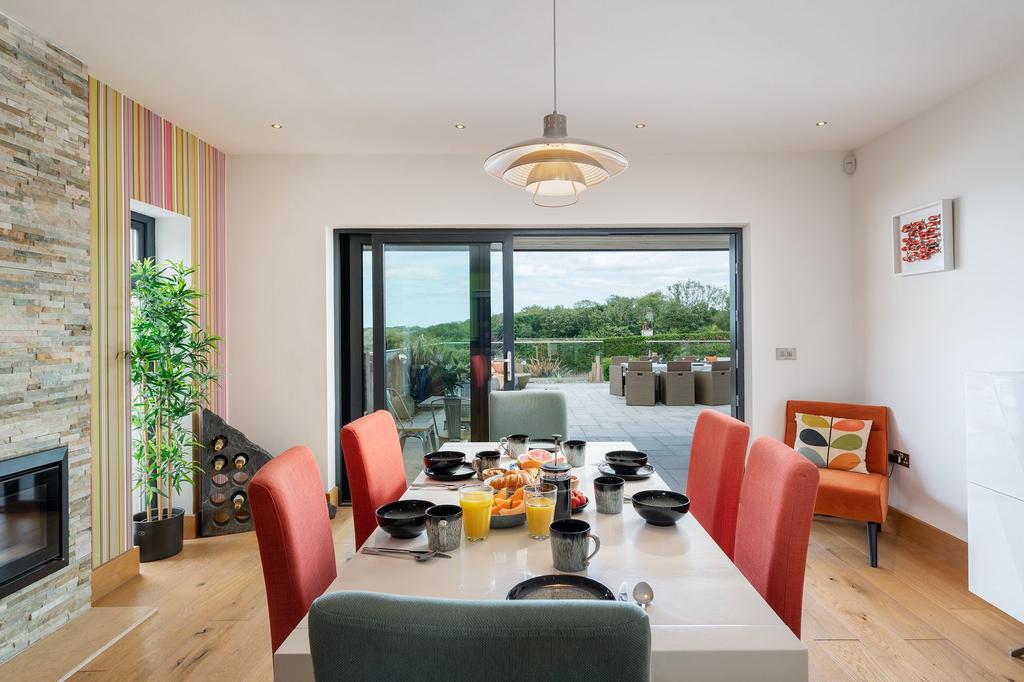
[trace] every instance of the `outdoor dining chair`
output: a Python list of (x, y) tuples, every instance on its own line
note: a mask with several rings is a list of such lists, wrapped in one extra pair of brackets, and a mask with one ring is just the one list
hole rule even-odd
[(410, 420), (403, 418), (402, 414), (411, 416), (415, 414), (415, 408), (410, 408), (405, 398), (395, 389), (391, 387), (386, 387), (386, 398), (388, 410), (394, 417), (399, 434), (400, 442), (403, 452), (407, 441), (411, 437), (419, 440), (425, 454), (439, 449), (440, 435), (437, 427), (436, 412), (434, 406), (430, 406), (431, 416), (431, 423), (420, 425), (416, 425)]

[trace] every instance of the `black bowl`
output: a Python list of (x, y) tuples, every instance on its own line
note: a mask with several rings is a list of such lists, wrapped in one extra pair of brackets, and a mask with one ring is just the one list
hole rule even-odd
[(383, 505), (376, 510), (376, 518), (378, 526), (392, 536), (398, 539), (408, 539), (416, 537), (425, 531), (426, 523), (426, 510), (436, 505), (435, 502), (423, 500), (399, 500), (394, 502)]
[(605, 461), (616, 473), (627, 474), (631, 475), (636, 474), (639, 469), (648, 463), (648, 457), (646, 453), (634, 451), (626, 451), (622, 450), (609, 452), (605, 456)]
[(428, 454), (423, 457), (423, 463), (426, 468), (441, 472), (454, 470), (464, 463), (465, 459), (465, 454), (460, 452), (452, 451), (437, 451)]
[(631, 496), (632, 500), (632, 505), (636, 512), (650, 524), (660, 526), (669, 526), (674, 524), (687, 513), (691, 502), (686, 495), (672, 491), (664, 490), (647, 490), (635, 493)]

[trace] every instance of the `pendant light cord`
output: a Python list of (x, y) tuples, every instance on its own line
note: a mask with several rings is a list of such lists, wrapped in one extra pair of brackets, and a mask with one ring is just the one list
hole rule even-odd
[(557, 0), (552, 0), (553, 9), (552, 14), (553, 38), (553, 113), (557, 113)]

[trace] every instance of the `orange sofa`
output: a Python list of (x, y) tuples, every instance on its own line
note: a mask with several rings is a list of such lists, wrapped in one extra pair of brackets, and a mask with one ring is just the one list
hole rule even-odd
[(866, 452), (867, 474), (841, 470), (822, 468), (814, 513), (866, 522), (870, 564), (877, 568), (877, 534), (886, 518), (888, 510), (888, 462), (889, 448), (887, 407), (825, 402), (791, 400), (786, 403), (785, 443), (793, 448), (796, 435), (795, 414), (800, 413), (872, 421)]

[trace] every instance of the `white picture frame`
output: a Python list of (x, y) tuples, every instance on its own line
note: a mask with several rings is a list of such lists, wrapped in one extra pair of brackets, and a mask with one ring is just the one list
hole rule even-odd
[(952, 270), (955, 266), (955, 249), (952, 199), (944, 199), (901, 212), (892, 217), (893, 275), (900, 276), (923, 274)]

